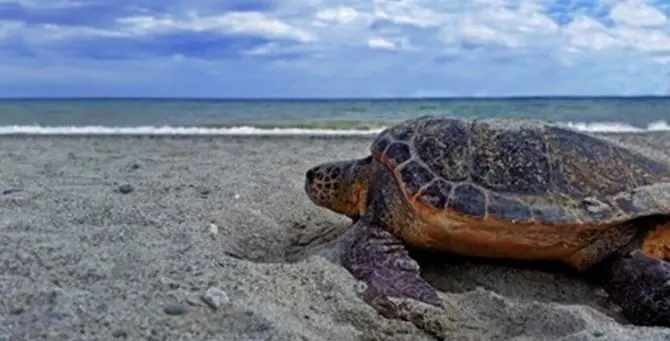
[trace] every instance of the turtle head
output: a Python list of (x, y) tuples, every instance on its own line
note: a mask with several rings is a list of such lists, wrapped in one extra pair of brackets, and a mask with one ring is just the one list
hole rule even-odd
[(345, 215), (356, 220), (363, 214), (367, 203), (366, 200), (369, 184), (372, 165), (372, 156), (361, 159), (324, 163), (311, 168), (306, 172), (304, 188), (311, 201), (317, 205), (331, 210), (337, 213)]

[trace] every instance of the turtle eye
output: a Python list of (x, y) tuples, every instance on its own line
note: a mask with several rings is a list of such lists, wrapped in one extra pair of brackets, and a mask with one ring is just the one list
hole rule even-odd
[(330, 171), (330, 173), (332, 178), (338, 178), (340, 176), (341, 172), (340, 168), (336, 168), (338, 167), (334, 168)]

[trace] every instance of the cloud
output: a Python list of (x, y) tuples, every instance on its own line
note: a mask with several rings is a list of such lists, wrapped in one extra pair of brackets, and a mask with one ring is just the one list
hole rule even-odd
[(349, 0), (144, 0), (140, 1), (64, 0), (0, 0), (0, 96), (91, 95), (273, 97), (452, 96), (665, 94), (670, 85), (670, 20), (670, 0), (373, 0), (365, 2)]
[(222, 35), (233, 35), (262, 37), (276, 39), (287, 39), (302, 42), (310, 42), (316, 39), (314, 35), (304, 30), (258, 12), (232, 12), (219, 15), (201, 16), (195, 13), (189, 13), (186, 18), (179, 19), (168, 16), (157, 18), (149, 15), (118, 18), (119, 27), (117, 33), (131, 37), (160, 34), (168, 32), (181, 31), (197, 33), (218, 33)]

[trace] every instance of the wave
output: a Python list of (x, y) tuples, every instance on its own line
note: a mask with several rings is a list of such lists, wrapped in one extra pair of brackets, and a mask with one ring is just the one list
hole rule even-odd
[(255, 122), (250, 125), (246, 122), (234, 123), (216, 123), (200, 125), (198, 127), (213, 128), (229, 128), (231, 129), (245, 127), (251, 127), (266, 130), (285, 129), (326, 130), (352, 130), (365, 131), (380, 130), (396, 122), (391, 120), (369, 120), (365, 121), (361, 120), (321, 120), (319, 121), (303, 121), (278, 123), (274, 122)]
[[(374, 122), (366, 125), (357, 125), (353, 127), (349, 124), (340, 125), (334, 124), (325, 124), (313, 126), (298, 123), (294, 125), (287, 124), (276, 126), (266, 124), (256, 125), (224, 126), (147, 126), (125, 127), (103, 126), (54, 126), (22, 125), (0, 126), (0, 135), (216, 135), (249, 136), (269, 135), (280, 136), (296, 136), (300, 135), (317, 136), (361, 136), (374, 135), (382, 131), (387, 126)], [(581, 131), (611, 133), (639, 133), (659, 131), (670, 131), (670, 125), (666, 120), (649, 123), (646, 128), (637, 127), (628, 123), (614, 122), (557, 122), (561, 125)]]
[(373, 135), (379, 133), (383, 128), (365, 130), (357, 129), (339, 129), (281, 128), (260, 128), (252, 126), (220, 127), (222, 128), (198, 127), (155, 126), (120, 127), (104, 126), (37, 126), (33, 125), (27, 126), (16, 126), (0, 126), (0, 135), (218, 135), (243, 136), (266, 135), (290, 136), (295, 135), (330, 135), (357, 136)]
[(630, 124), (618, 122), (593, 122), (589, 123), (581, 122), (559, 122), (558, 124), (582, 131), (595, 132), (623, 133), (640, 132), (670, 131), (670, 124), (667, 122), (662, 120), (654, 122), (648, 124), (646, 128), (638, 127)]

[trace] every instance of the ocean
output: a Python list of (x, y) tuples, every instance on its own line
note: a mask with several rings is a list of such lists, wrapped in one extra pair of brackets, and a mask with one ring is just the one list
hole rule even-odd
[(589, 98), (578, 98), (434, 99), (360, 99), (338, 100), (226, 100), (202, 99), (0, 99), (0, 134), (159, 134), (290, 135), (312, 134), (319, 135), (360, 135), (377, 133), (386, 126), (405, 119), (428, 114), (468, 117), (507, 117), (544, 119), (581, 130), (600, 132), (637, 132), (670, 130), (670, 97), (655, 97)]

